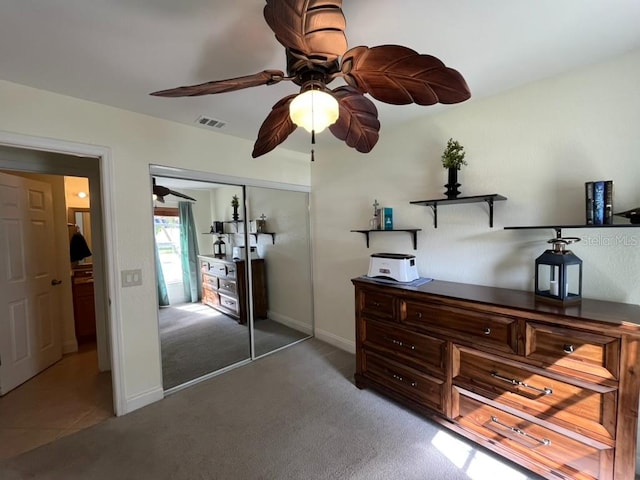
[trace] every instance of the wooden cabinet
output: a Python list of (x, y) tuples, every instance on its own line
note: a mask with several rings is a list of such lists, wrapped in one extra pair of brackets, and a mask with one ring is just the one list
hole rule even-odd
[(75, 333), (78, 344), (96, 341), (95, 299), (94, 301), (94, 283), (92, 271), (92, 265), (84, 265), (73, 269), (71, 280), (72, 280), (72, 291)]
[(373, 388), (412, 408), (442, 425), (549, 479), (583, 479), (632, 480), (635, 475), (637, 420), (640, 382), (637, 371), (640, 352), (640, 306), (585, 299), (578, 305), (564, 306), (537, 303), (533, 293), (449, 282), (433, 281), (418, 287), (382, 284), (363, 278), (353, 279), (356, 305), (356, 386)]
[[(234, 318), (241, 324), (246, 324), (248, 319), (247, 288), (247, 274), (244, 260), (219, 259), (212, 256), (199, 256), (202, 279), (202, 302), (207, 305), (220, 311)], [(266, 284), (265, 265), (264, 259), (255, 259), (250, 261), (251, 269), (253, 297), (252, 299), (255, 318), (266, 318), (268, 307)]]

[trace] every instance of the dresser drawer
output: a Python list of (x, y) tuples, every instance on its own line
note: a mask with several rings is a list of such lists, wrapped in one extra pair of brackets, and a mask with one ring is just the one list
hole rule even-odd
[(365, 350), (362, 354), (363, 375), (399, 393), (404, 396), (439, 412), (444, 413), (444, 397), (445, 393), (443, 380), (432, 377), (416, 370)]
[(457, 396), (458, 413), (455, 419), (459, 424), (484, 438), (536, 463), (541, 464), (555, 472), (553, 478), (589, 480), (606, 477), (611, 479), (613, 452), (612, 448), (598, 444), (589, 445), (538, 424), (533, 423), (524, 418), (507, 413), (468, 396), (465, 392), (454, 389)]
[(211, 275), (204, 273), (202, 275), (203, 288), (208, 288), (213, 290), (217, 290), (218, 288), (218, 278), (212, 275)]
[(237, 266), (235, 263), (231, 263), (226, 265), (225, 276), (226, 278), (231, 279), (236, 279), (237, 277)]
[(231, 280), (227, 278), (220, 278), (218, 282), (218, 287), (220, 291), (232, 296), (237, 297), (237, 289), (235, 280)]
[(235, 262), (210, 261), (201, 261), (201, 270), (205, 273), (218, 277), (222, 278), (237, 279), (237, 271), (236, 273), (237, 266)]
[(371, 317), (388, 320), (394, 320), (393, 296), (391, 295), (377, 292), (373, 292), (366, 290), (360, 290), (360, 301), (362, 314)]
[(210, 263), (209, 272), (210, 273), (218, 277), (226, 277), (227, 275), (227, 265), (223, 263), (219, 263), (215, 262), (214, 263)]
[(409, 331), (372, 320), (366, 320), (363, 324), (362, 342), (365, 347), (398, 357), (400, 362), (410, 362), (413, 367), (434, 374), (443, 376), (447, 342), (443, 340), (434, 338), (421, 334)]
[(401, 310), (403, 314), (400, 321), (404, 324), (418, 328), (441, 333), (472, 344), (484, 345), (493, 349), (509, 353), (520, 353), (518, 339), (519, 323), (515, 318), (477, 311), (473, 311), (451, 306), (440, 305), (418, 302), (407, 301), (402, 304)]
[(581, 382), (577, 385), (549, 377), (526, 366), (490, 355), (479, 353), (467, 348), (454, 346), (453, 351), (453, 383), (497, 402), (526, 412), (537, 417), (583, 435), (596, 436), (602, 441), (610, 442), (615, 438), (616, 418), (616, 388)]
[(239, 311), (238, 306), (238, 302), (236, 298), (229, 297), (220, 293), (219, 298), (219, 306), (227, 310), (231, 313), (237, 315)]
[(569, 369), (574, 373), (592, 375), (609, 379), (618, 379), (619, 375), (618, 367), (620, 356), (620, 342), (617, 338), (532, 322), (528, 322), (526, 336), (526, 358), (541, 362), (550, 369), (562, 371)]
[(202, 302), (207, 305), (216, 307), (215, 306), (219, 305), (219, 298), (218, 294), (214, 291), (207, 288), (203, 288), (203, 291)]

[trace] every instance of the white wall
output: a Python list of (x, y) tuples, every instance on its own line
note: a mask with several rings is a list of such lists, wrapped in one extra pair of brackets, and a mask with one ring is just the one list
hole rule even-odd
[[(420, 275), (439, 279), (527, 290), (533, 290), (534, 259), (548, 247), (547, 240), (554, 236), (553, 230), (512, 231), (502, 227), (519, 225), (584, 224), (584, 181), (599, 179), (615, 180), (615, 212), (640, 206), (640, 133), (640, 90), (637, 86), (640, 75), (640, 50), (611, 61), (486, 99), (470, 101), (409, 123), (393, 131), (386, 129), (383, 117), (380, 140), (372, 152), (364, 156), (343, 145), (323, 154), (312, 166), (312, 214), (314, 242), (316, 336), (353, 350), (355, 334), (353, 288), (349, 279), (367, 273), (370, 253), (382, 252), (415, 253)], [(640, 228), (609, 230), (564, 230), (564, 236), (581, 236), (583, 241), (570, 247), (584, 262), (584, 297), (640, 304)], [(431, 208), (408, 204), (412, 201), (443, 198), (447, 179), (439, 159), (449, 137), (457, 138), (465, 148), (469, 165), (460, 170), (461, 195), (500, 193), (509, 199), (495, 204), (494, 229), (489, 229), (488, 208), (484, 203), (438, 207), (438, 229), (434, 229)], [(417, 251), (413, 251), (408, 233), (374, 234), (367, 250), (363, 234), (351, 233), (350, 229), (367, 228), (374, 199), (394, 209), (394, 226), (420, 228)]]
[(251, 158), (252, 142), (222, 135), (200, 128), (173, 123), (97, 104), (7, 82), (0, 81), (0, 131), (106, 147), (110, 148), (113, 165), (113, 188), (115, 232), (115, 257), (117, 264), (112, 266), (118, 275), (123, 269), (141, 269), (143, 284), (137, 287), (121, 288), (119, 294), (120, 304), (111, 306), (122, 323), (123, 388), (125, 401), (124, 413), (162, 397), (160, 358), (157, 321), (157, 311), (153, 253), (151, 185), (149, 174), (149, 164), (178, 167), (198, 171), (309, 186), (310, 178), (308, 157), (304, 155), (280, 149), (256, 160)]

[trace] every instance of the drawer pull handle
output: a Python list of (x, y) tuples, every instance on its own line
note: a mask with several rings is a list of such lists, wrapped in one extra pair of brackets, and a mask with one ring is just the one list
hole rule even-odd
[[(395, 379), (401, 382), (405, 382), (404, 378), (401, 376), (394, 373), (392, 376)], [(419, 384), (415, 381), (408, 382), (411, 387), (416, 388), (418, 385)]]
[(395, 339), (391, 339), (391, 342), (396, 345), (401, 347), (405, 347), (413, 351), (417, 350), (416, 349), (415, 345), (411, 344), (404, 344), (404, 342)]
[(547, 387), (541, 388), (533, 386), (521, 381), (522, 380), (512, 379), (500, 375), (495, 371), (491, 371), (490, 373), (492, 377), (505, 382), (525, 388), (531, 389), (541, 393), (545, 395), (553, 395), (553, 389)]
[(420, 312), (419, 311), (416, 315), (416, 316), (418, 319), (422, 319), (423, 318), (423, 314)]
[(491, 333), (491, 328), (487, 327), (485, 327), (483, 333), (486, 335), (490, 335)]
[(519, 428), (508, 425), (498, 420), (497, 416), (492, 416), (491, 421), (517, 434), (524, 436), (533, 440), (541, 444), (546, 446), (551, 444), (551, 440), (544, 438), (541, 439), (537, 437), (527, 433)]
[(377, 308), (381, 307), (381, 304), (377, 302), (372, 302), (372, 305)]
[(576, 350), (575, 349), (574, 345), (568, 344), (564, 344), (563, 347), (563, 351), (568, 354), (572, 353)]

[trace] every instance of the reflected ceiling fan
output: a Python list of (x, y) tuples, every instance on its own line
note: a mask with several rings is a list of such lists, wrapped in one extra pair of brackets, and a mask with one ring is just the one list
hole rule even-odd
[[(255, 158), (269, 152), (285, 140), (298, 126), (302, 126), (312, 134), (312, 143), (315, 143), (315, 134), (328, 126), (333, 135), (361, 153), (369, 153), (378, 141), (380, 126), (376, 105), (363, 94), (368, 94), (381, 102), (397, 105), (415, 103), (419, 105), (450, 104), (462, 102), (470, 98), (470, 91), (462, 75), (433, 56), (420, 54), (409, 48), (397, 45), (385, 45), (373, 47), (360, 46), (348, 49), (345, 33), (346, 21), (341, 8), (343, 0), (266, 0), (264, 18), (278, 40), (286, 48), (287, 74), (279, 70), (266, 70), (252, 75), (159, 91), (150, 94), (155, 96), (172, 97), (195, 96), (227, 92), (263, 85), (271, 85), (284, 80), (291, 81), (300, 87), (301, 92), (284, 97), (275, 104), (260, 129), (251, 155)], [(342, 78), (346, 84), (331, 90), (326, 86), (337, 78)]]
[(153, 194), (155, 197), (155, 199), (161, 203), (165, 203), (164, 197), (168, 195), (173, 195), (182, 198), (190, 200), (195, 202), (195, 199), (185, 194), (172, 190), (167, 187), (158, 185), (156, 184), (156, 180), (157, 179), (153, 178)]

